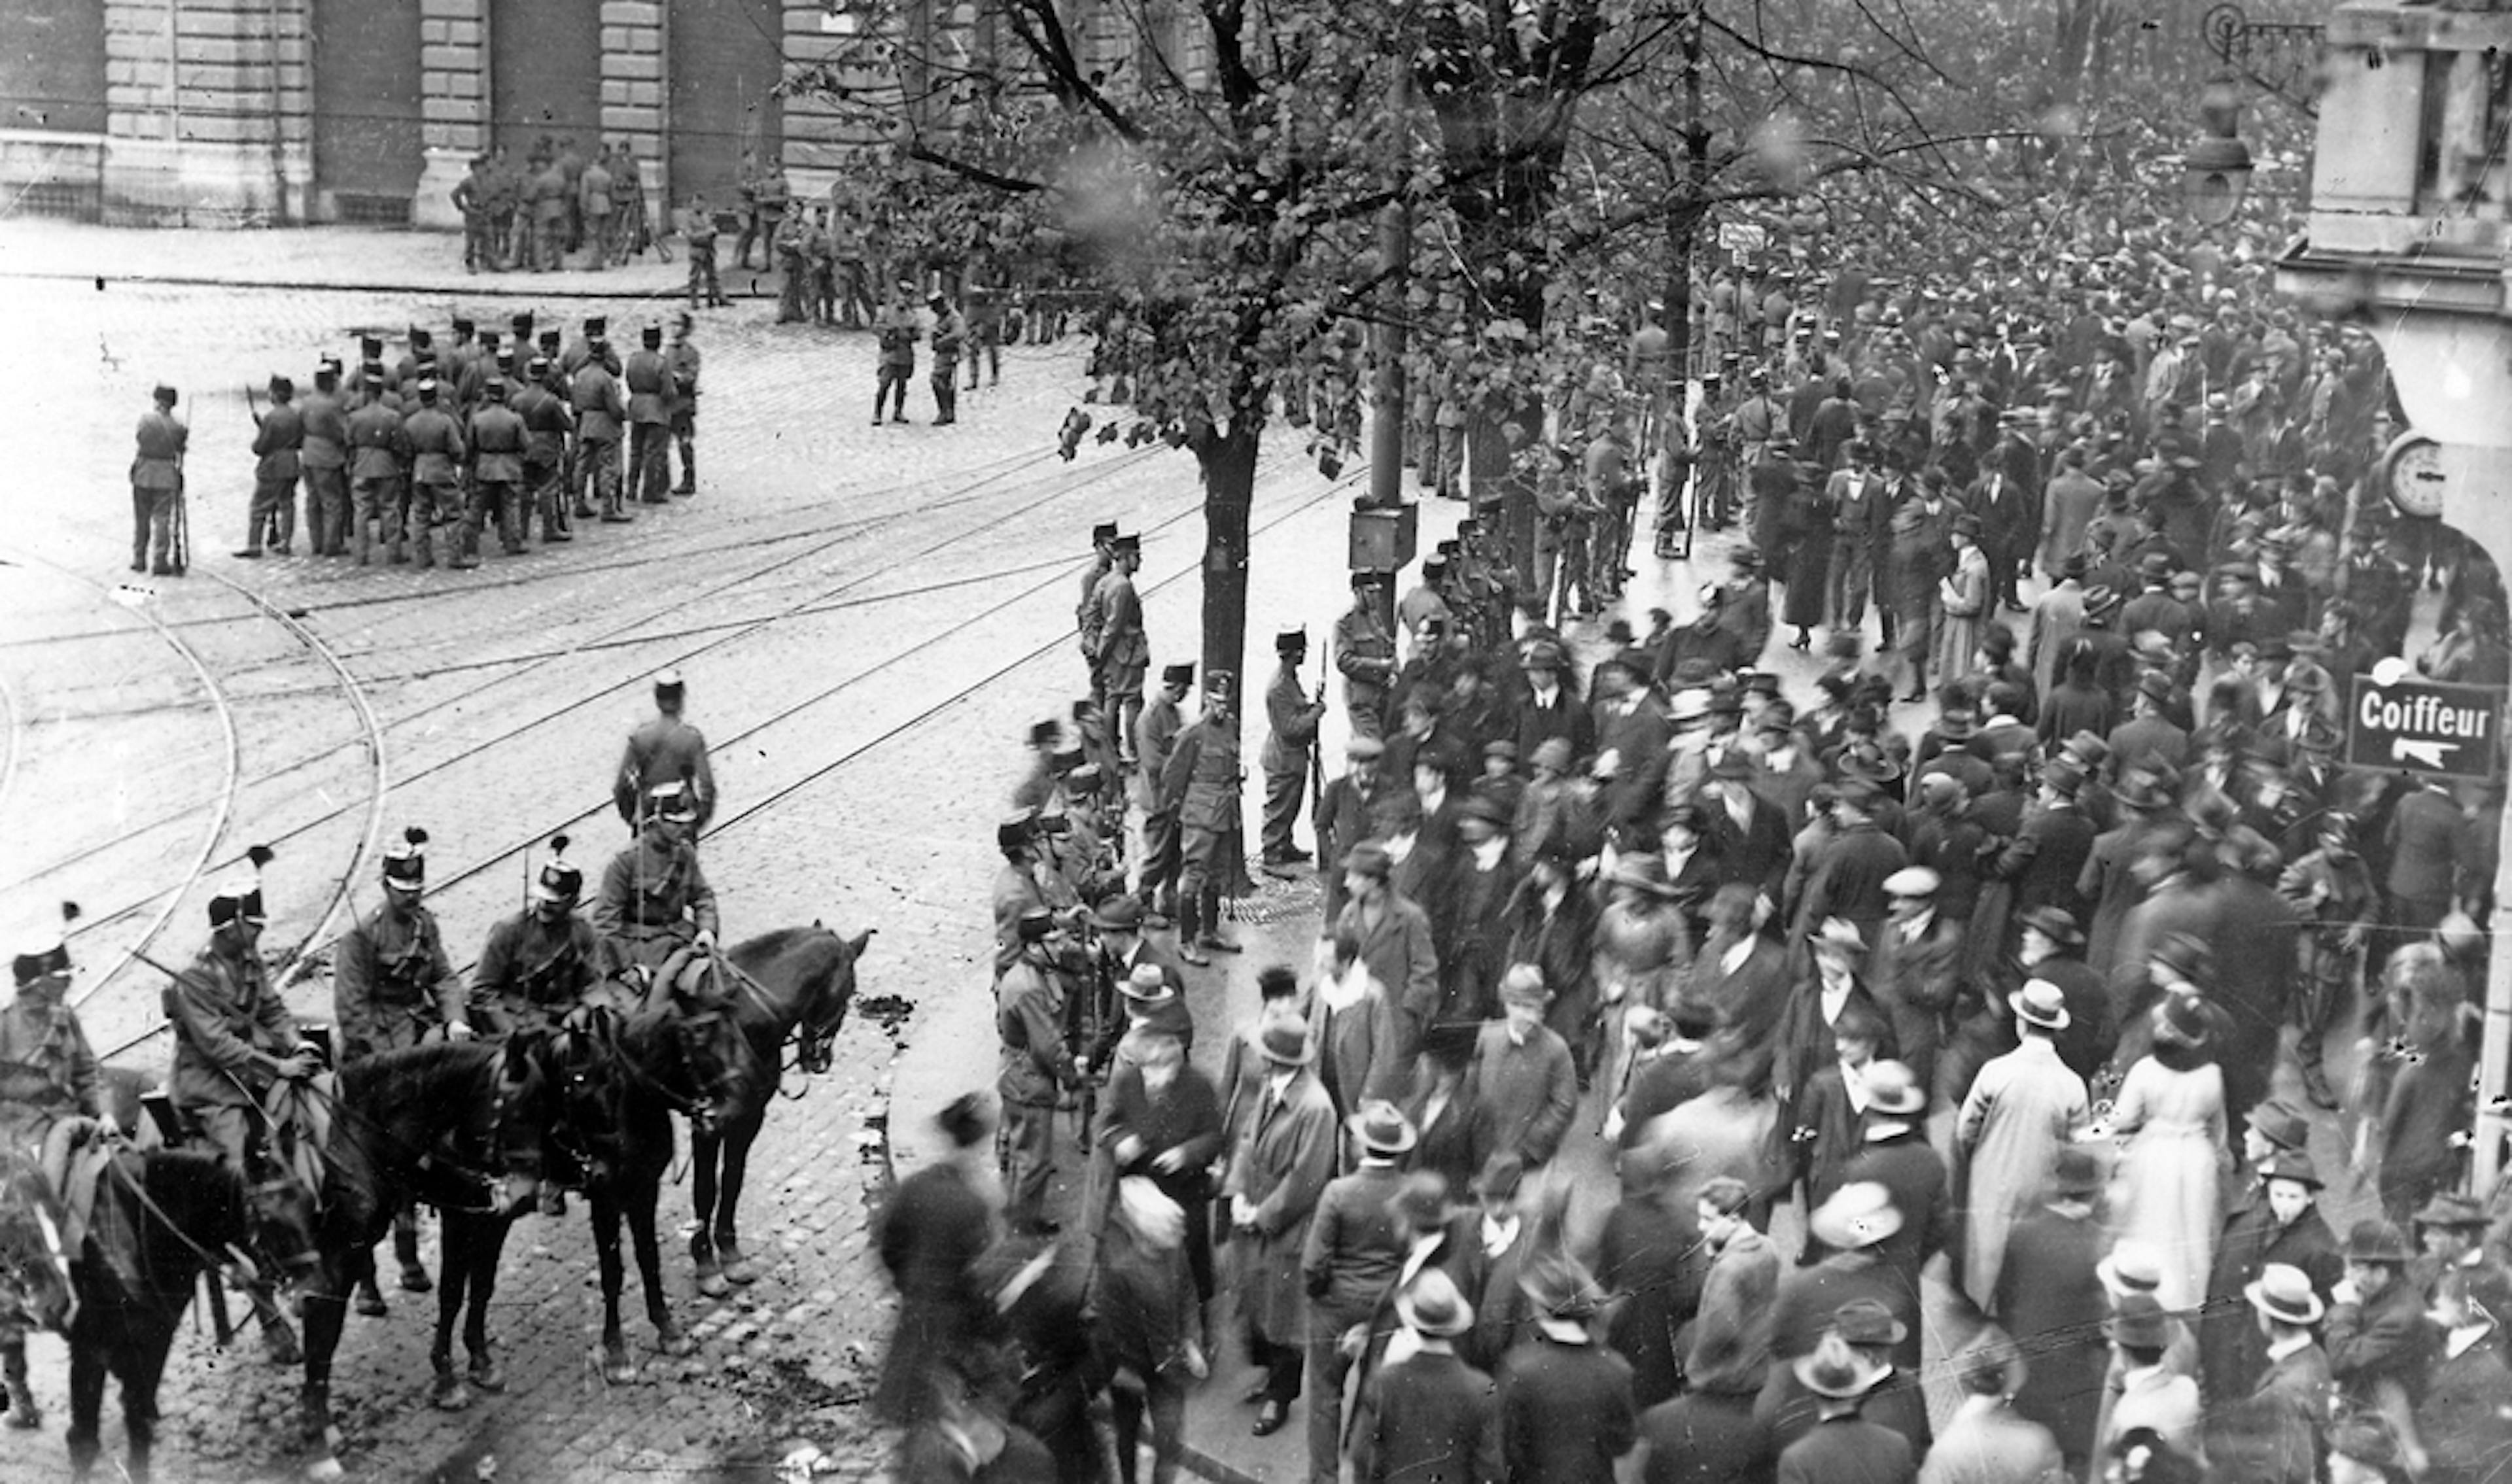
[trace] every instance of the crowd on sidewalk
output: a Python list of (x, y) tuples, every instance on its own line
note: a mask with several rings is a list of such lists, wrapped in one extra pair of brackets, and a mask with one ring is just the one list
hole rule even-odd
[[(575, 539), (578, 521), (625, 525), (638, 507), (696, 494), (696, 421), (702, 361), (688, 316), (641, 327), (638, 347), (623, 356), (609, 341), (607, 316), (587, 316), (573, 340), (523, 310), (512, 315), (508, 334), (455, 315), (440, 347), (435, 331), (413, 324), (394, 362), (381, 335), (362, 335), (354, 373), (334, 355), (321, 356), (305, 391), (284, 372), (268, 378), (266, 406), (254, 403), (253, 489), (240, 560), (292, 555), (297, 539), (301, 484), (306, 545), (315, 557), (394, 564), (479, 566), (483, 533), (492, 533), (504, 555)], [(131, 474), (134, 507), (132, 571), (179, 576), (191, 559), (187, 501), (189, 427), (177, 412), (178, 391), (161, 383), (137, 427)]]
[[(1650, 306), (1553, 408), (1525, 463), (1541, 501), (1536, 542), (1509, 551), (1506, 503), (1487, 492), (1383, 618), (1366, 573), (1329, 649), (1349, 741), (1315, 819), (1324, 910), (1315, 962), (1268, 968), (1244, 1022), (1198, 1029), (1183, 1013), (1184, 975), (1229, 944), (1214, 908), (1243, 871), (1236, 678), (1167, 666), (1152, 698), (1127, 538), (1103, 527), (1080, 615), (1093, 696), (1040, 731), (995, 889), (1000, 1105), (957, 1108), (966, 1157), (900, 1191), (889, 1253), (909, 1300), (883, 1395), (932, 1475), (1104, 1477), (1095, 1397), (1113, 1396), (1116, 1472), (1130, 1481), (1145, 1418), (1162, 1479), (1176, 1467), (1181, 1397), (1218, 1359), (1215, 1294), (1243, 1324), (1255, 1431), (1303, 1423), (1314, 1476), (1599, 1480), (1675, 1480), (2501, 1479), (2512, 1463), (2507, 1193), (2470, 1185), (2477, 1046), (2500, 788), (2345, 762), (2345, 696), (2373, 670), (2500, 686), (2512, 647), (2492, 562), (2382, 487), (2396, 406), (2371, 337), (2266, 303), (2259, 269), (2120, 249), (1995, 293), (1918, 275), (1896, 287), (1716, 275), (1699, 286), (1712, 372), (1684, 387)], [(1293, 834), (1325, 704), (1302, 678), (1307, 637), (1285, 633), (1266, 697), (1264, 866), (1297, 869)], [(1652, 500), (1662, 526), (1735, 532), (1692, 614), (1605, 615), (1629, 532)], [(1621, 1196), (1592, 1240), (1565, 1218), (1564, 1144), (1594, 1128), (1614, 1149)], [(1093, 1152), (1064, 1228), (1045, 1212), (1057, 1113), (1080, 1105)], [(1811, 693), (1794, 699), (1764, 658), (1775, 640), (1822, 656)], [(939, 1253), (915, 1216), (948, 1183), (960, 1245)], [(1947, 1354), (1961, 1403), (1932, 1420), (1921, 1354)], [(1180, 1053), (1226, 1035), (1217, 1080)], [(2354, 1151), (2332, 1191), (2313, 1140)], [(1427, 482), (1442, 479), (1436, 439), (1412, 446)]]

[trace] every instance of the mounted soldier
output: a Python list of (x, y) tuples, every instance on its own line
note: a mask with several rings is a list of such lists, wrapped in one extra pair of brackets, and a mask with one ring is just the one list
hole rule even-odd
[[(40, 1170), (47, 1185), (43, 1194), (61, 1195), (74, 1189), (92, 1190), (96, 1166), (108, 1156), (111, 1146), (99, 1136), (99, 1068), (75, 1012), (64, 1001), (73, 969), (63, 936), (68, 923), (78, 917), (76, 905), (64, 903), (60, 922), (30, 935), (13, 958), (16, 996), (0, 1013), (0, 1138), (8, 1164)], [(8, 1427), (28, 1430), (40, 1425), (41, 1415), (27, 1383), (24, 1336), (31, 1324), (23, 1286), (11, 1274), (0, 1280), (0, 1379), (6, 1382)]]
[(563, 857), (569, 839), (562, 834), (551, 840), (551, 854), (534, 876), (529, 908), (493, 926), (476, 967), (470, 998), (471, 1015), (491, 1034), (505, 1035), (522, 1030), (555, 1030), (598, 984), (603, 947), (593, 927), (575, 914), (583, 879), (581, 870)]
[[(263, 967), (256, 946), (266, 919), (257, 873), (226, 881), (208, 902), (211, 941), (165, 992), (165, 1011), (174, 1028), (176, 1043), (169, 1091), (178, 1122), (207, 1142), (251, 1183), (274, 1177), (311, 1186), (312, 1182), (294, 1175), (291, 1149), (274, 1149), (264, 1099), (285, 1084), (312, 1082), (328, 1094), (330, 1078), (319, 1053), (306, 1043)], [(263, 1289), (252, 1297), (273, 1361), (293, 1365), (300, 1355), (294, 1334)], [(252, 853), (256, 869), (270, 854), (258, 845)], [(297, 1152), (320, 1148), (289, 1138)]]
[[(360, 919), (341, 940), (333, 958), (334, 1011), (343, 1066), (385, 1051), (412, 1048), (430, 1039), (463, 1039), (471, 1035), (459, 977), (452, 971), (435, 917), (423, 904), (425, 830), (412, 826), (384, 854), (381, 871), (383, 903)], [(419, 1258), (415, 1208), (408, 1206), (394, 1213), (392, 1230), (403, 1291), (427, 1293), (434, 1286)], [(371, 1270), (359, 1279), (358, 1307), (363, 1313), (381, 1314), (385, 1308)]]
[(695, 959), (712, 963), (718, 929), (716, 899), (700, 868), (694, 839), (700, 809), (691, 785), (675, 779), (647, 789), (644, 824), (637, 838), (613, 859), (606, 872), (592, 922), (601, 937), (603, 976), (609, 977), (640, 968), (651, 971), (651, 982), (683, 994), (695, 987), (685, 983)]

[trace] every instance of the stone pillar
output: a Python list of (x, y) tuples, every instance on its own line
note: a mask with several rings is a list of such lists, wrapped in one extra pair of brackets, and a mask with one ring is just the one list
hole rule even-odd
[(488, 0), (421, 0), (421, 107), (425, 163), (412, 199), (411, 219), (413, 226), (459, 229), (462, 217), (451, 202), (451, 190), (467, 173), (471, 159), (487, 149), (489, 132)]
[(262, 225), (302, 219), (311, 174), (306, 0), (107, 0), (107, 142), (103, 173), (103, 216), (111, 223)]
[(657, 0), (602, 0), (602, 98), (601, 129), (604, 142), (626, 142), (635, 151), (651, 216), (662, 231), (670, 191), (668, 151), (664, 146), (668, 107), (664, 74), (666, 7)]

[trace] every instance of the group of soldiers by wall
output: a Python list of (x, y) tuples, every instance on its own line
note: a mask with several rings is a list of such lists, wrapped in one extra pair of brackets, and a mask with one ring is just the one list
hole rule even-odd
[(572, 257), (583, 267), (619, 266), (650, 250), (661, 254), (642, 168), (630, 140), (604, 141), (588, 159), (571, 135), (553, 139), (545, 134), (536, 139), (519, 166), (502, 144), (476, 158), (452, 190), (452, 204), (463, 219), (463, 265), (470, 272), (555, 271), (568, 267)]

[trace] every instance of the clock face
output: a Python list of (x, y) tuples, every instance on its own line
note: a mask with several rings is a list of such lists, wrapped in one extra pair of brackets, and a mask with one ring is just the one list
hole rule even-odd
[(2382, 458), (2383, 481), (2392, 503), (2402, 514), (2421, 518), (2439, 518), (2443, 511), (2446, 482), (2441, 463), (2439, 444), (2427, 436), (2410, 430), (2394, 441)]

